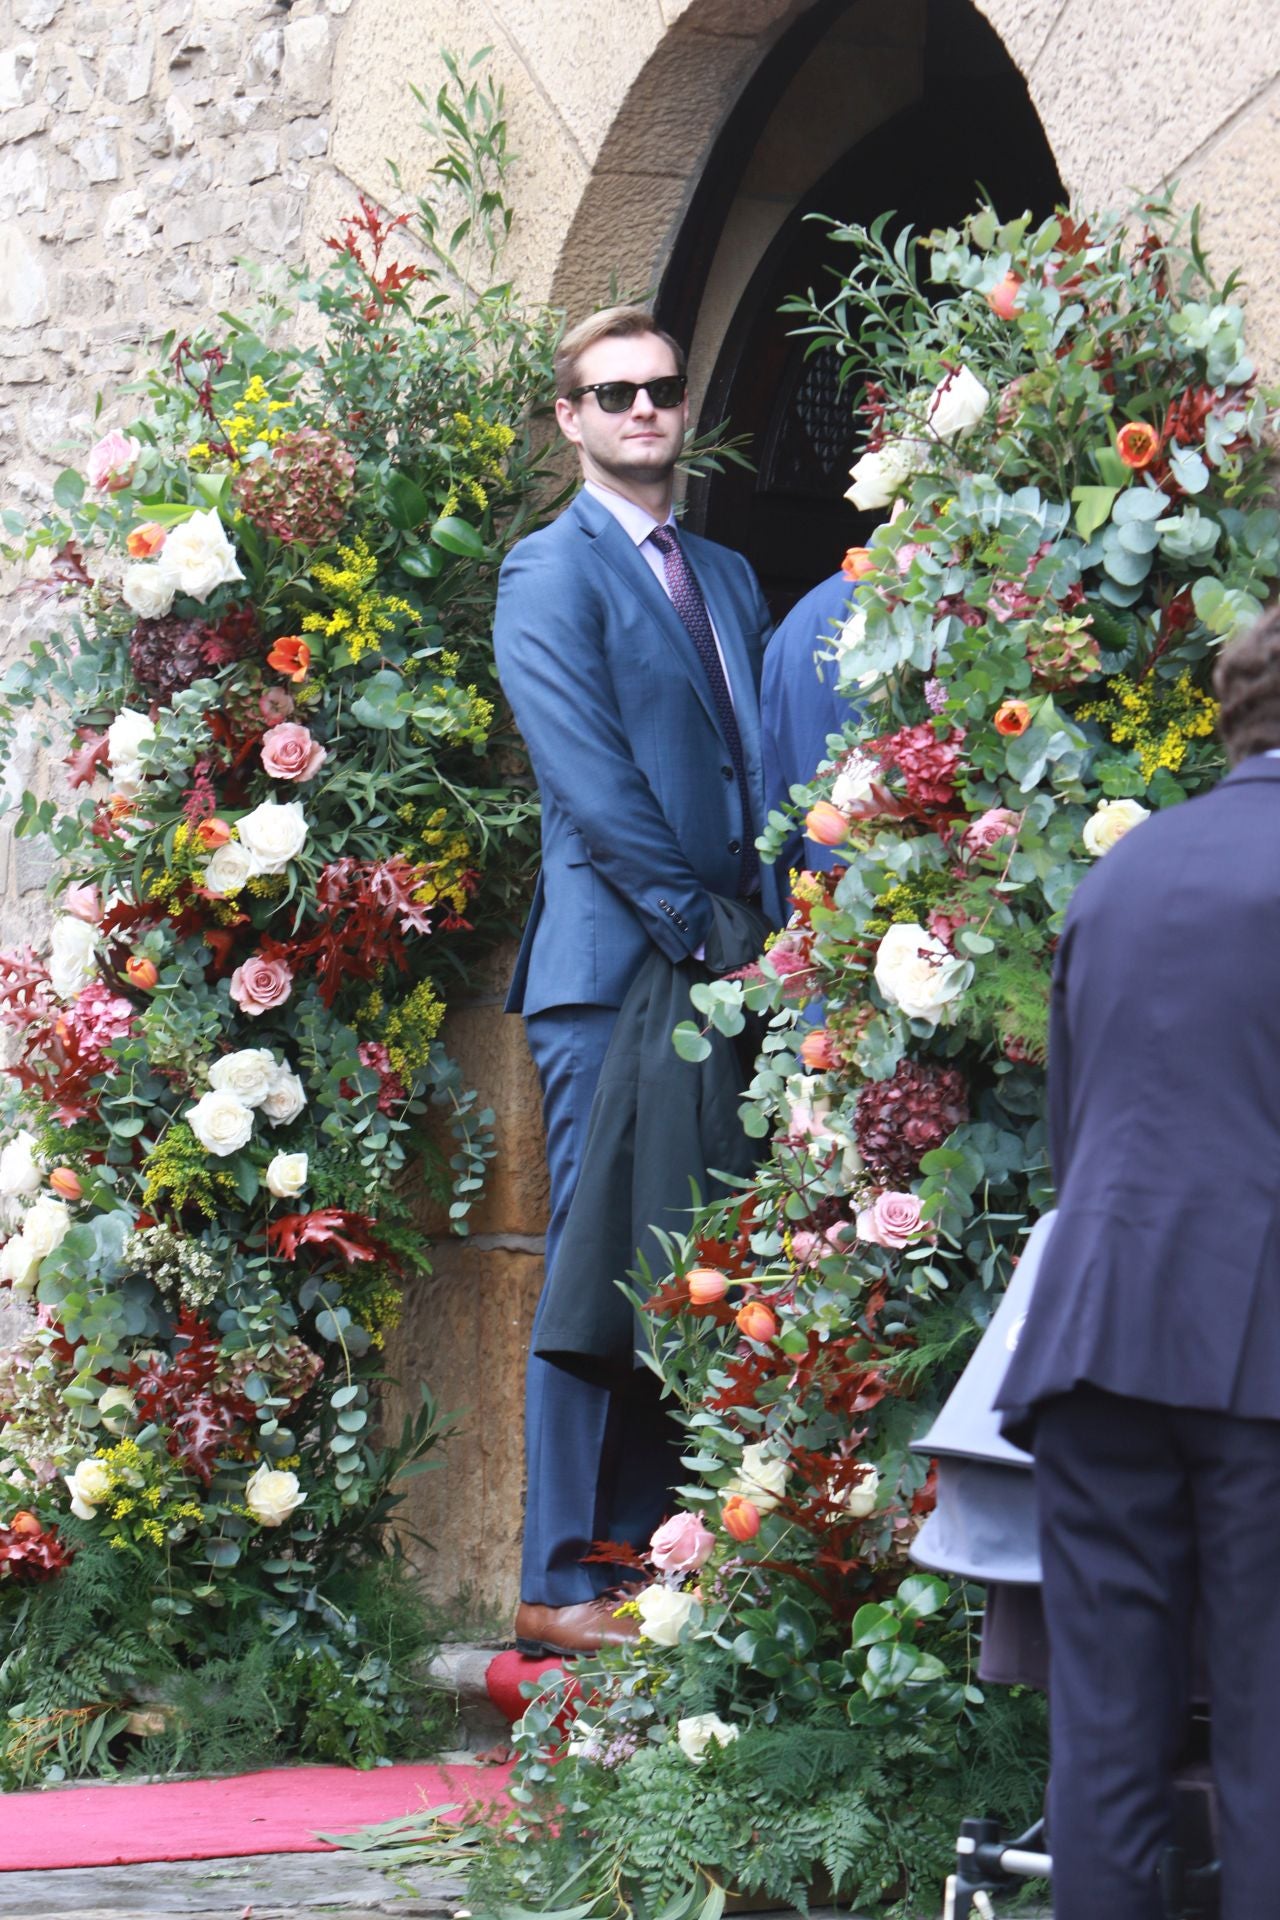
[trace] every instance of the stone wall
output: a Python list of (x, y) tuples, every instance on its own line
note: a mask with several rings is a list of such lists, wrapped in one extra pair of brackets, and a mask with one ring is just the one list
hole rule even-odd
[[(120, 388), (164, 331), (196, 331), (222, 308), (252, 300), (256, 274), (315, 257), (358, 190), (386, 200), (393, 157), (411, 189), (427, 156), (408, 84), (435, 89), (442, 45), (464, 53), (492, 45), (492, 70), (507, 92), (519, 209), (510, 264), (523, 291), (579, 314), (607, 296), (612, 275), (629, 291), (655, 287), (718, 127), (807, 0), (312, 0), (10, 0), (0, 31), (0, 503), (36, 506), (89, 433), (95, 391)], [(1280, 375), (1280, 260), (1270, 230), (1280, 194), (1280, 11), (1271, 0), (1124, 0), (976, 0), (1024, 74), (1064, 178), (1083, 200), (1120, 201), (1172, 178), (1207, 204), (1206, 235), (1218, 258), (1246, 264), (1254, 341), (1265, 373)], [(423, 1374), (467, 1424), (444, 1473), (416, 1480), (409, 1518), (439, 1549), (419, 1559), (425, 1581), (442, 1598), (463, 1588), (499, 1614), (512, 1600), (521, 1470), (518, 1431), (523, 1349), (537, 1284), (545, 1199), (535, 1084), (515, 1023), (500, 1020), (497, 973), (487, 997), (451, 1017), (450, 1039), (498, 1117), (501, 1159), (471, 1243), (443, 1250), (435, 1279), (414, 1293), (390, 1360), (408, 1378)], [(692, 349), (695, 379), (710, 367), (741, 290), (787, 211), (838, 154), (916, 94), (925, 0), (857, 0), (840, 15), (764, 123), (720, 240)], [(24, 937), (38, 924), (44, 871), (38, 850), (0, 845), (1, 938)], [(0, 619), (0, 655), (27, 644), (32, 605), (13, 599)], [(33, 760), (8, 770), (10, 783), (44, 786), (51, 772)]]

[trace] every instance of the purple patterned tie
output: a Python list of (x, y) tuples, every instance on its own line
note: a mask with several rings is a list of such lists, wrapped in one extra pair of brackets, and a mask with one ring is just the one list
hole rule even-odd
[(722, 663), (702, 591), (681, 549), (675, 530), (669, 523), (656, 526), (648, 536), (662, 556), (666, 584), (673, 605), (691, 639), (705, 673), (738, 786), (744, 823), (744, 837), (740, 847), (729, 847), (740, 854), (738, 895), (747, 899), (759, 891), (759, 861), (754, 844), (750, 792), (740, 734)]

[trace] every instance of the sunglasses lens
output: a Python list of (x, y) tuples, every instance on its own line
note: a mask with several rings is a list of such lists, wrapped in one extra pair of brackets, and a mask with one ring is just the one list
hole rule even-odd
[(649, 383), (647, 390), (654, 406), (660, 409), (670, 409), (678, 406), (684, 397), (685, 382), (682, 376), (676, 375), (658, 379)]
[(611, 382), (597, 385), (594, 389), (598, 404), (605, 413), (618, 414), (628, 411), (634, 403), (639, 388), (632, 382)]

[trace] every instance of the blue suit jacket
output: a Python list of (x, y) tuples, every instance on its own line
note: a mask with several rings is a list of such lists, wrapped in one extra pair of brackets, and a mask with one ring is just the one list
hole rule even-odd
[[(857, 709), (836, 691), (837, 663), (817, 656), (829, 651), (837, 629), (849, 615), (855, 586), (843, 573), (836, 573), (806, 594), (780, 623), (766, 653), (761, 692), (761, 715), (766, 813), (787, 806), (792, 785), (809, 783), (827, 754), (827, 736), (840, 732)], [(789, 837), (769, 874), (764, 896), (775, 920), (785, 918), (789, 872), (796, 866), (825, 871), (840, 856), (838, 851), (804, 839), (798, 829)]]
[(530, 754), (542, 801), (542, 869), (506, 1005), (527, 1014), (573, 1003), (618, 1007), (652, 944), (676, 961), (696, 950), (712, 924), (709, 895), (737, 893), (741, 845), (758, 833), (763, 819), (758, 690), (768, 614), (750, 565), (737, 553), (683, 531), (680, 542), (702, 588), (725, 658), (753, 801), (754, 818), (744, 819), (737, 779), (717, 719), (707, 677), (686, 630), (658, 580), (613, 516), (584, 490), (555, 522), (516, 545), (500, 571), (494, 647), (500, 679)]
[(1080, 1383), (1162, 1404), (1275, 1419), (1280, 1410), (1280, 758), (1247, 759), (1212, 792), (1144, 821), (1102, 858), (1074, 896), (1055, 966), (1050, 1057), (1050, 1128), (1060, 1206), (1026, 1321), (996, 1405), (1008, 1411), (1004, 1430), (1015, 1440), (1029, 1431), (1018, 1411)]

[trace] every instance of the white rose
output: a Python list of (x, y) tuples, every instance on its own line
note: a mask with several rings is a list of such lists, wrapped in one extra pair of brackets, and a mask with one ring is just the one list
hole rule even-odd
[(0, 1252), (0, 1280), (7, 1281), (15, 1294), (30, 1295), (38, 1275), (39, 1259), (19, 1232), (12, 1235)]
[(921, 464), (922, 447), (920, 442), (907, 439), (887, 440), (879, 450), (866, 452), (850, 470), (851, 485), (844, 496), (859, 512), (886, 507), (908, 483)]
[(70, 1209), (61, 1201), (48, 1194), (40, 1194), (24, 1214), (21, 1237), (37, 1259), (42, 1259), (59, 1245), (73, 1224), (73, 1216)]
[(640, 1619), (639, 1635), (657, 1644), (670, 1647), (677, 1645), (681, 1631), (688, 1624), (695, 1603), (691, 1594), (661, 1585), (654, 1585), (643, 1590), (634, 1600)]
[(140, 561), (126, 568), (122, 576), (121, 589), (122, 597), (131, 610), (143, 618), (151, 619), (164, 617), (170, 611), (175, 593), (175, 581), (154, 561)]
[(723, 1749), (738, 1737), (741, 1728), (736, 1724), (724, 1722), (716, 1713), (705, 1713), (680, 1719), (677, 1724), (676, 1737), (678, 1746), (692, 1764), (700, 1764), (705, 1757), (708, 1746), (713, 1742)]
[(739, 1472), (728, 1484), (725, 1490), (746, 1497), (762, 1513), (774, 1510), (785, 1493), (788, 1470), (786, 1461), (771, 1452), (765, 1443), (752, 1443), (744, 1446), (742, 1464)]
[(268, 875), (282, 873), (290, 861), (300, 853), (306, 841), (308, 830), (301, 801), (280, 803), (271, 800), (263, 802), (239, 821), (240, 842), (257, 862), (259, 872)]
[(301, 1079), (286, 1066), (279, 1066), (276, 1071), (266, 1097), (260, 1109), (270, 1122), (277, 1126), (287, 1124), (299, 1116), (307, 1104), (305, 1092)]
[(104, 1427), (113, 1434), (122, 1434), (137, 1415), (137, 1408), (134, 1396), (128, 1388), (120, 1385), (109, 1385), (100, 1396), (97, 1403)]
[(875, 1468), (869, 1468), (859, 1481), (838, 1498), (840, 1503), (854, 1519), (865, 1519), (874, 1511), (880, 1487), (880, 1474)]
[(257, 861), (247, 848), (238, 841), (233, 840), (226, 842), (215, 851), (205, 870), (204, 887), (210, 893), (223, 896), (238, 892), (247, 882), (261, 871)]
[(71, 1511), (81, 1520), (94, 1520), (98, 1506), (111, 1495), (113, 1484), (113, 1477), (106, 1463), (96, 1458), (87, 1458), (78, 1464), (71, 1475), (63, 1477), (71, 1497)]
[(5, 1145), (0, 1154), (0, 1196), (8, 1199), (33, 1195), (41, 1188), (43, 1175), (35, 1157), (35, 1137), (28, 1129), (20, 1129)]
[(854, 754), (845, 764), (834, 783), (831, 795), (831, 803), (850, 818), (866, 818), (881, 810), (885, 802), (882, 770), (879, 763), (861, 754)]
[(144, 778), (140, 758), (140, 750), (143, 744), (154, 739), (156, 730), (148, 715), (126, 708), (117, 715), (107, 730), (107, 751), (114, 789), (126, 797), (133, 797), (138, 791)]
[(927, 418), (930, 429), (941, 439), (948, 440), (964, 437), (974, 429), (984, 416), (990, 399), (989, 391), (968, 367), (961, 365), (956, 372), (947, 374), (934, 389), (930, 397)]
[(225, 530), (216, 510), (195, 513), (187, 520), (170, 529), (156, 566), (178, 591), (204, 602), (217, 586), (244, 578)]
[(205, 1151), (223, 1157), (235, 1152), (246, 1145), (252, 1134), (254, 1111), (233, 1093), (213, 1090), (204, 1094), (183, 1116)]
[(963, 993), (973, 975), (972, 962), (959, 958), (918, 923), (898, 923), (891, 926), (879, 944), (874, 969), (876, 983), (887, 1002), (900, 1008), (909, 1018), (927, 1021), (936, 1027), (949, 1004)]
[(1150, 816), (1150, 811), (1131, 798), (1102, 800), (1083, 828), (1082, 837), (1085, 848), (1091, 856), (1100, 857), (1112, 848), (1134, 827)]
[(48, 967), (51, 985), (56, 996), (63, 1000), (71, 1000), (96, 977), (98, 970), (96, 962), (97, 929), (74, 916), (58, 915), (53, 922)]
[(281, 1525), (306, 1501), (294, 1472), (272, 1469), (264, 1461), (246, 1483), (245, 1504), (252, 1516), (264, 1526), (273, 1527)]
[(246, 1048), (219, 1057), (209, 1071), (210, 1085), (215, 1091), (233, 1093), (246, 1107), (259, 1107), (267, 1096), (278, 1067), (275, 1055), (267, 1048)]
[(305, 1188), (308, 1175), (308, 1157), (305, 1152), (291, 1153), (281, 1153), (274, 1155), (265, 1172), (265, 1183), (269, 1192), (277, 1198), (293, 1198)]

